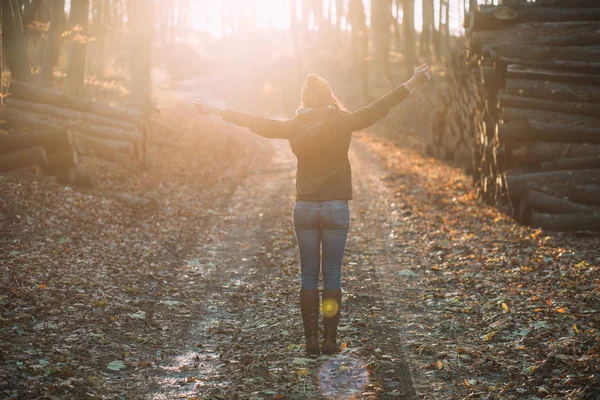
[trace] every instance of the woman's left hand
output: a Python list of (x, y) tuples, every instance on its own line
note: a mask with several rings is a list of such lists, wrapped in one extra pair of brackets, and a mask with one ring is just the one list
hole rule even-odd
[(420, 85), (426, 83), (430, 80), (431, 76), (429, 65), (426, 63), (418, 67), (415, 71), (413, 77), (418, 85)]

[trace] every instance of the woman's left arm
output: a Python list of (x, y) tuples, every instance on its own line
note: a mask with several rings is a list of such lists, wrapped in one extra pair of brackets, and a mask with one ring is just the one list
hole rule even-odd
[(270, 138), (277, 138), (288, 139), (291, 137), (295, 124), (293, 120), (289, 120), (281, 121), (253, 115), (230, 109), (225, 109), (217, 107), (205, 101), (196, 101), (194, 104), (199, 114), (213, 114), (221, 116), (224, 121), (232, 123), (242, 127), (248, 128), (253, 132), (263, 137)]

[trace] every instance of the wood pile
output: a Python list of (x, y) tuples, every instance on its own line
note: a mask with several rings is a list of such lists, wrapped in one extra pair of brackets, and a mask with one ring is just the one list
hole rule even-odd
[(593, 0), (539, 0), (533, 3), (516, 0), (505, 0), (501, 6), (480, 6), (465, 17), (466, 39), (466, 55), (463, 67), (477, 79), (480, 99), (475, 109), (468, 110), (474, 115), (473, 176), (480, 197), (490, 204), (507, 205), (517, 220), (525, 224), (552, 230), (600, 230), (600, 2)]
[(464, 167), (468, 173), (472, 173), (473, 132), (475, 131), (476, 118), (474, 118), (474, 111), (483, 107), (478, 107), (482, 100), (478, 92), (477, 80), (465, 66), (466, 60), (464, 52), (453, 52), (448, 59), (441, 79), (441, 87), (438, 92), (438, 96), (434, 117), (432, 137), (432, 143), (428, 145), (426, 150), (428, 154), (439, 159), (451, 161)]
[(93, 179), (90, 174), (77, 166), (78, 155), (93, 155), (105, 160), (120, 164), (132, 171), (138, 171), (146, 165), (149, 130), (142, 113), (132, 110), (104, 105), (91, 100), (75, 97), (59, 92), (43, 89), (12, 80), (9, 92), (9, 97), (0, 113), (0, 119), (13, 131), (7, 135), (0, 136), (0, 172), (15, 171), (27, 171), (55, 176), (59, 183), (71, 183), (87, 186), (93, 185)]

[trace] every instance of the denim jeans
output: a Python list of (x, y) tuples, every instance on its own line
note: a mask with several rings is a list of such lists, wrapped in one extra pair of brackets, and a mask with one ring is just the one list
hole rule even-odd
[(341, 268), (350, 222), (350, 212), (347, 200), (335, 200), (320, 202), (298, 200), (295, 204), (293, 215), (294, 228), (299, 249), (301, 266), (301, 289), (318, 289), (319, 274), (322, 266), (322, 273), (325, 290), (341, 289)]

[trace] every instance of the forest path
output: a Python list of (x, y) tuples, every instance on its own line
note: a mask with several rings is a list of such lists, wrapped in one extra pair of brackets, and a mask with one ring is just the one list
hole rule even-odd
[[(213, 210), (207, 233), (198, 238), (197, 248), (183, 258), (191, 261), (200, 274), (188, 278), (199, 294), (193, 300), (197, 319), (192, 324), (187, 338), (171, 343), (171, 348), (156, 355), (157, 369), (131, 377), (128, 393), (152, 392), (151, 399), (197, 398), (286, 398), (303, 399), (326, 398), (405, 399), (417, 398), (411, 375), (411, 366), (406, 360), (402, 332), (404, 304), (414, 303), (404, 278), (398, 275), (399, 264), (398, 253), (404, 250), (394, 232), (399, 214), (394, 204), (396, 194), (382, 182), (388, 172), (370, 149), (369, 136), (360, 134), (353, 142), (350, 154), (354, 177), (355, 199), (351, 204), (351, 228), (343, 267), (344, 299), (339, 339), (346, 349), (336, 357), (305, 358), (303, 346), (302, 327), (298, 304), (299, 264), (291, 217), (294, 200), (294, 176), (296, 160), (286, 141), (264, 139), (228, 127), (240, 141), (257, 142), (274, 156), (259, 166), (249, 165), (250, 175), (240, 182), (229, 200)], [(186, 102), (204, 94), (204, 82), (195, 80), (196, 92), (188, 89), (178, 93)]]

